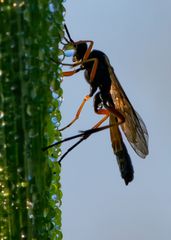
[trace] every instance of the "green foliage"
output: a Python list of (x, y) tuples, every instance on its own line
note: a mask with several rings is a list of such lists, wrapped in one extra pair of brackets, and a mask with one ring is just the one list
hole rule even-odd
[[(53, 158), (48, 157), (47, 153), (42, 152), (41, 148), (52, 142), (60, 137), (57, 127), (61, 119), (60, 113), (58, 109), (60, 104), (62, 92), (60, 88), (60, 79), (58, 75), (59, 69), (51, 62), (50, 57), (58, 54), (58, 45), (62, 31), (63, 11), (62, 0), (52, 1), (4, 1), (0, 1), (0, 21), (1, 25), (0, 36), (0, 239), (62, 239), (61, 226), (61, 213), (59, 208), (61, 203), (60, 176), (60, 168), (56, 160), (60, 152), (59, 149), (53, 149)], [(56, 98), (52, 98), (52, 89), (56, 94)], [(52, 118), (56, 120), (52, 124)]]

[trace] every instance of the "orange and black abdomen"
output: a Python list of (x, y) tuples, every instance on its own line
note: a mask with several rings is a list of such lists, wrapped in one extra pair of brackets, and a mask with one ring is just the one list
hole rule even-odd
[(112, 114), (110, 116), (110, 125), (115, 125), (110, 128), (110, 133), (112, 145), (113, 151), (116, 156), (117, 161), (120, 171), (121, 175), (124, 180), (126, 185), (127, 185), (133, 180), (134, 176), (134, 170), (132, 164), (131, 159), (129, 155), (126, 147), (124, 143), (118, 126), (114, 124), (118, 123), (117, 122), (117, 118)]
[(118, 152), (115, 153), (116, 157), (119, 167), (121, 175), (124, 180), (126, 185), (127, 185), (133, 180), (134, 176), (134, 172), (130, 156), (129, 155), (125, 145), (123, 141), (122, 142), (122, 150)]

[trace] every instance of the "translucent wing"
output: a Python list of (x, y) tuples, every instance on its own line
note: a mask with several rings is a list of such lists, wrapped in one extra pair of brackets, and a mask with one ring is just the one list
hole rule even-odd
[(127, 138), (129, 142), (135, 151), (140, 157), (145, 158), (148, 153), (148, 133), (145, 125), (141, 117), (140, 116), (134, 109), (126, 95), (116, 76), (112, 67), (107, 57), (106, 56), (106, 60), (111, 80), (111, 86), (110, 93), (116, 109), (120, 111), (124, 117), (125, 118), (125, 122), (121, 124), (121, 127)]

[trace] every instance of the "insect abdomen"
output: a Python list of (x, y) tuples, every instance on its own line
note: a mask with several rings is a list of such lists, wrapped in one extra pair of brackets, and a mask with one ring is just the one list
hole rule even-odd
[(125, 145), (123, 141), (122, 142), (122, 150), (118, 152), (115, 152), (115, 153), (119, 167), (121, 175), (124, 180), (126, 185), (127, 185), (133, 180), (134, 176), (134, 170), (132, 164), (131, 159), (129, 155)]

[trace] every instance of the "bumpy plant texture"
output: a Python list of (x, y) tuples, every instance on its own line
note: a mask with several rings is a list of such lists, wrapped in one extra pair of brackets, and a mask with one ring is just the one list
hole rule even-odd
[(51, 62), (50, 58), (58, 55), (58, 45), (62, 31), (63, 11), (62, 0), (53, 1), (12, 1), (0, 0), (0, 62), (0, 239), (62, 239), (61, 226), (61, 213), (59, 207), (61, 203), (61, 193), (59, 180), (60, 168), (56, 161), (60, 151), (59, 149), (52, 149), (50, 155), (54, 156), (49, 158), (46, 152), (42, 152), (41, 148), (59, 138), (61, 134), (56, 130), (61, 118), (59, 108), (62, 93), (60, 86), (59, 70), (56, 65)]

